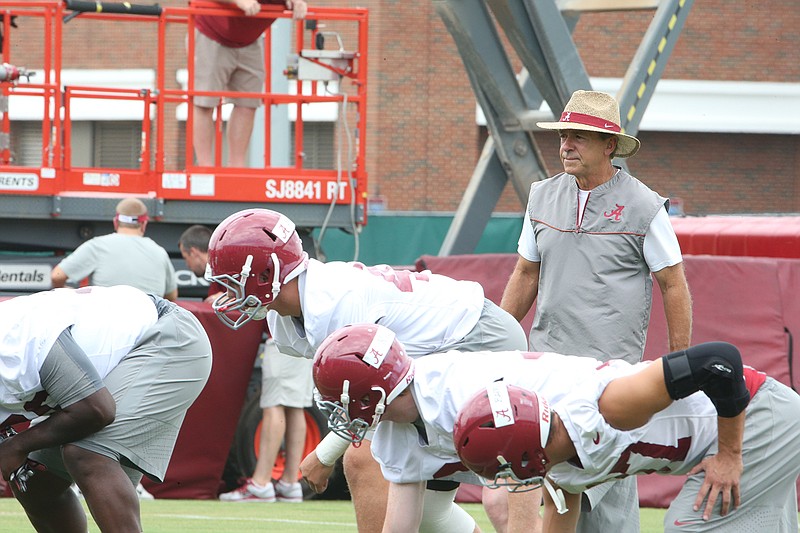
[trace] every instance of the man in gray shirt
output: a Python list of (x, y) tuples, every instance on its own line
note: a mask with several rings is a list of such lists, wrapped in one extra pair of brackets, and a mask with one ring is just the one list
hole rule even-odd
[(52, 286), (56, 288), (65, 286), (68, 279), (76, 282), (89, 276), (90, 285), (101, 286), (128, 285), (137, 288), (147, 293), (173, 300), (177, 299), (177, 282), (173, 266), (166, 250), (149, 238), (144, 236), (148, 219), (146, 205), (137, 198), (126, 198), (118, 203), (114, 220), (115, 233), (93, 238), (79, 246), (75, 251), (54, 267), (51, 273)]

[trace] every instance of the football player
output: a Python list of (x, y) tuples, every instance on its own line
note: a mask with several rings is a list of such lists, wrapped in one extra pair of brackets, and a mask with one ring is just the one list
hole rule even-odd
[[(313, 362), (313, 376), (318, 395), (318, 406), (327, 414), (332, 431), (355, 443), (362, 442), (368, 431), (375, 430), (371, 448), (384, 476), (390, 483), (385, 529), (390, 531), (473, 531), (476, 527), (471, 518), (455, 527), (454, 521), (463, 511), (454, 502), (455, 493), (443, 494), (435, 499), (426, 498), (423, 505), (422, 495), (428, 480), (467, 482), (481, 486), (481, 481), (460, 464), (453, 440), (454, 422), (459, 409), (476, 392), (495, 380), (499, 380), (545, 391), (555, 400), (565, 395), (577, 380), (594, 374), (602, 362), (590, 358), (518, 351), (468, 353), (453, 351), (411, 359), (397, 336), (390, 330), (377, 324), (359, 324), (343, 327), (330, 335), (318, 349)], [(538, 498), (521, 529), (534, 522), (540, 506)]]
[(672, 502), (664, 520), (665, 531), (765, 531), (786, 533), (798, 531), (796, 482), (800, 473), (800, 447), (796, 446), (800, 428), (800, 397), (791, 389), (742, 363), (738, 349), (728, 343), (704, 343), (663, 357), (657, 361), (630, 366), (616, 361), (576, 381), (567, 396), (556, 399), (543, 389), (523, 388), (499, 381), (480, 391), (463, 406), (455, 423), (454, 440), (462, 463), (497, 486), (505, 485), (517, 490), (545, 484), (544, 531), (575, 531), (581, 492), (602, 483), (642, 473), (689, 475), (676, 499)]
[[(357, 262), (321, 262), (307, 257), (292, 221), (280, 213), (264, 209), (250, 209), (235, 213), (219, 224), (212, 235), (209, 247), (207, 278), (223, 286), (227, 292), (213, 303), (214, 310), (225, 323), (235, 329), (251, 320), (267, 319), (269, 330), (282, 353), (310, 358), (325, 338), (340, 327), (355, 323), (379, 323), (394, 331), (412, 358), (454, 348), (464, 351), (526, 349), (527, 341), (524, 331), (515, 319), (486, 298), (479, 283), (456, 280), (429, 272), (395, 270), (387, 266), (366, 266)], [(350, 442), (331, 432), (301, 464), (301, 471), (313, 490), (324, 491), (337, 459), (344, 454), (344, 469), (355, 507), (359, 532), (380, 531), (383, 525), (388, 486), (370, 452), (369, 438), (359, 447), (349, 446)], [(497, 529), (505, 532), (507, 519), (512, 523), (517, 511), (510, 509), (511, 517), (506, 518), (505, 491), (487, 491), (483, 495), (488, 515)], [(430, 485), (430, 497), (454, 494), (458, 484), (437, 482)], [(522, 510), (518, 516), (521, 521), (530, 513)], [(515, 498), (522, 508), (523, 495)], [(524, 496), (531, 502), (536, 497)]]
[[(173, 303), (126, 286), (61, 289), (12, 298), (0, 303), (0, 432), (0, 470), (37, 531), (87, 532), (87, 517), (70, 484), (75, 481), (101, 531), (140, 532), (142, 528), (136, 486), (144, 474), (156, 481), (162, 481), (186, 411), (203, 389), (211, 370), (211, 345), (204, 330), (194, 315)], [(20, 428), (31, 420), (30, 426), (15, 434), (14, 427)]]

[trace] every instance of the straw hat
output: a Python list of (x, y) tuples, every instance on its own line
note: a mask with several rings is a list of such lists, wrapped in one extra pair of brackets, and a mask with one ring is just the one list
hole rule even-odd
[(538, 127), (550, 130), (581, 130), (592, 131), (616, 135), (618, 142), (615, 157), (626, 158), (635, 155), (640, 146), (640, 142), (636, 137), (621, 133), (619, 105), (614, 98), (602, 92), (578, 90), (574, 92), (564, 109), (559, 122), (537, 122)]

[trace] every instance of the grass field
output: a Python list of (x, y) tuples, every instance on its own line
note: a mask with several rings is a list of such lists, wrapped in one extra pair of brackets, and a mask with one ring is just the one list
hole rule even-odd
[[(301, 504), (290, 504), (226, 503), (215, 501), (187, 500), (156, 500), (141, 502), (144, 531), (148, 533), (215, 533), (224, 532), (337, 533), (356, 532), (354, 512), (350, 501), (308, 501)], [(13, 498), (0, 498), (0, 533), (25, 533), (33, 531), (20, 505)], [(664, 510), (656, 509), (641, 509), (641, 533), (656, 533), (663, 531), (662, 522)], [(464, 504), (464, 508), (475, 517), (483, 532), (492, 532), (491, 527), (480, 504)], [(100, 530), (90, 521), (90, 532), (95, 533)]]

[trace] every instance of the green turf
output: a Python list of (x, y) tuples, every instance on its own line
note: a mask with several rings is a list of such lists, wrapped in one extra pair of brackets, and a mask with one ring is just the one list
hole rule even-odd
[[(156, 500), (141, 502), (143, 526), (146, 533), (199, 533), (228, 531), (241, 532), (322, 533), (352, 532), (356, 531), (354, 514), (351, 501), (307, 501), (301, 504), (226, 503), (215, 501), (189, 500)], [(17, 501), (10, 498), (0, 498), (0, 533), (25, 533), (34, 531)], [(641, 533), (654, 533), (662, 531), (661, 522), (664, 510), (643, 509), (641, 513), (642, 521)], [(473, 515), (484, 532), (493, 531), (480, 504), (464, 504), (465, 508)], [(94, 533), (100, 530), (90, 521), (89, 532)]]

